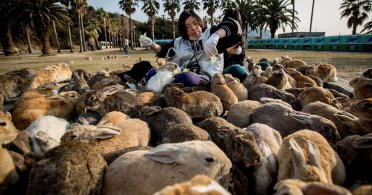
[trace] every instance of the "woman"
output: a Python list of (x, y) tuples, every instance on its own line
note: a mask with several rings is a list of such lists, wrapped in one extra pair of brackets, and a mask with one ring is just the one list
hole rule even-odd
[(223, 22), (219, 25), (204, 29), (204, 24), (201, 18), (192, 10), (184, 10), (179, 17), (178, 29), (181, 36), (177, 38), (170, 43), (166, 45), (161, 46), (153, 42), (150, 38), (146, 37), (139, 38), (141, 43), (144, 47), (149, 47), (156, 52), (158, 57), (165, 58), (169, 61), (176, 62), (184, 73), (177, 75), (174, 82), (180, 82), (188, 86), (197, 85), (201, 80), (209, 81), (216, 72), (222, 73), (224, 65), (223, 52), (218, 51), (217, 46), (219, 39), (224, 37), (228, 37), (233, 34), (236, 34), (240, 28), (237, 23), (230, 20)]
[[(241, 82), (245, 79), (248, 74), (248, 72), (242, 67), (242, 63), (245, 57), (245, 53), (242, 47), (244, 45), (244, 41), (242, 32), (241, 28), (240, 28), (237, 34), (224, 38), (220, 39), (217, 47), (219, 52), (224, 52), (224, 67), (223, 74), (230, 74), (237, 78), (239, 78)], [(241, 27), (242, 22), (240, 12), (236, 9), (230, 9), (226, 11), (222, 21), (226, 21), (230, 19), (239, 24), (238, 26)]]

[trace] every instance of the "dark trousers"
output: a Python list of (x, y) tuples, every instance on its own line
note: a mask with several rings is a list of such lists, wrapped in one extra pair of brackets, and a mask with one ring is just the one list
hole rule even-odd
[(124, 48), (124, 52), (127, 56), (128, 54), (128, 45), (125, 45)]

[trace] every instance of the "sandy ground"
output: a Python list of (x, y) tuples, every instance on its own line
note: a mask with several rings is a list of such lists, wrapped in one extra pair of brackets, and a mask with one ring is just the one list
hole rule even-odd
[[(38, 69), (46, 66), (63, 62), (72, 62), (69, 67), (73, 70), (80, 68), (94, 72), (102, 70), (106, 67), (112, 70), (122, 69), (123, 65), (129, 64), (133, 64), (139, 61), (139, 58), (150, 61), (152, 65), (156, 65), (156, 60), (154, 52), (141, 48), (137, 48), (129, 51), (129, 57), (125, 57), (123, 51), (117, 48), (113, 49), (108, 49), (92, 52), (92, 51), (81, 53), (78, 52), (72, 53), (66, 50), (61, 53), (54, 56), (40, 57), (41, 53), (36, 51), (32, 54), (24, 54), (17, 56), (13, 56), (7, 57), (0, 54), (0, 74), (23, 68), (29, 68)], [(352, 52), (330, 52), (281, 50), (255, 49), (248, 49), (246, 52), (246, 56), (251, 56), (257, 61), (261, 58), (265, 57), (271, 60), (276, 57), (287, 55), (293, 58), (301, 59), (310, 64), (321, 62), (333, 64), (337, 69), (339, 80), (336, 84), (346, 87), (348, 87), (348, 82), (365, 70), (372, 67), (372, 53)], [(102, 59), (102, 57), (109, 56), (111, 55), (117, 57), (114, 59)]]

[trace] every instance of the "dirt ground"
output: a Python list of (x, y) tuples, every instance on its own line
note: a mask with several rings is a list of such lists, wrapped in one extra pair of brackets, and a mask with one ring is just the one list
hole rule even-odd
[[(117, 48), (113, 49), (107, 49), (98, 51), (79, 53), (80, 52), (71, 53), (68, 51), (62, 51), (62, 53), (55, 56), (39, 57), (41, 53), (37, 51), (32, 54), (23, 53), (20, 55), (7, 57), (3, 55), (0, 55), (0, 74), (4, 74), (7, 72), (24, 68), (38, 69), (46, 66), (68, 61), (72, 62), (69, 67), (73, 70), (80, 68), (91, 71), (93, 73), (106, 67), (110, 68), (112, 70), (121, 69), (126, 64), (132, 64), (138, 62), (139, 58), (150, 61), (152, 65), (156, 65), (156, 60), (154, 52), (150, 50), (145, 50), (141, 48), (129, 51), (129, 57), (125, 58), (123, 51)], [(256, 49), (246, 49), (246, 56), (251, 56), (257, 61), (261, 58), (265, 57), (271, 60), (276, 57), (284, 55), (294, 58), (301, 59), (310, 64), (321, 62), (333, 64), (337, 69), (337, 73), (340, 80), (337, 84), (344, 86), (348, 86), (348, 82), (365, 70), (372, 67), (372, 53), (352, 52), (339, 52), (317, 51), (304, 51), (282, 50)], [(111, 55), (115, 56), (118, 58), (110, 59), (102, 59), (102, 57)]]

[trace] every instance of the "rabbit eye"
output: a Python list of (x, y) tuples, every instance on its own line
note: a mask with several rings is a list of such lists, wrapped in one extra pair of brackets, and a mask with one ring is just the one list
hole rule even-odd
[(6, 126), (6, 122), (0, 122), (0, 126)]
[(214, 158), (213, 157), (209, 157), (204, 159), (208, 162), (214, 162)]
[(77, 137), (77, 135), (71, 135), (72, 140), (73, 139), (76, 139)]

